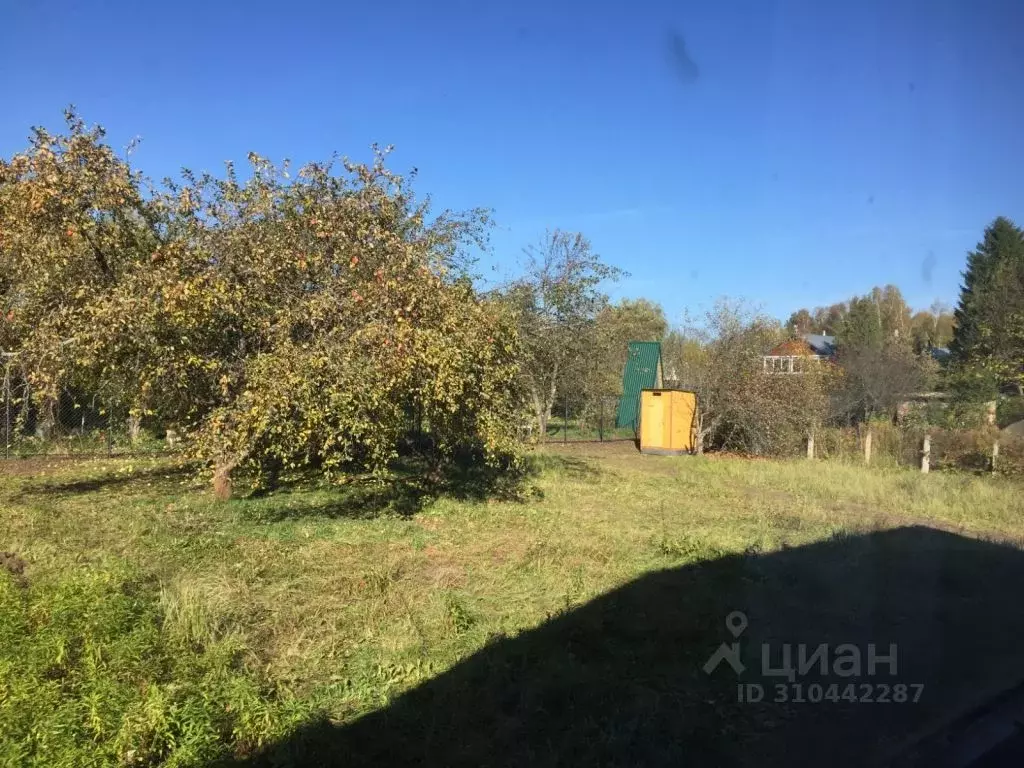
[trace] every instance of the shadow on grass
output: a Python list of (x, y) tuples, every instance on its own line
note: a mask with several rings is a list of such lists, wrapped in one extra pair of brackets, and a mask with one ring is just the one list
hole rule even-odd
[(531, 457), (533, 471), (538, 472), (542, 470), (552, 470), (568, 478), (580, 480), (594, 479), (606, 471), (593, 462), (580, 457), (552, 452), (549, 453), (539, 453)]
[(314, 475), (299, 476), (280, 483), (276, 490), (258, 492), (241, 501), (247, 516), (264, 521), (278, 521), (308, 517), (324, 517), (366, 519), (384, 514), (413, 515), (435, 500), (445, 498), (467, 501), (524, 501), (537, 498), (542, 494), (531, 482), (541, 468), (536, 461), (529, 461), (522, 468), (492, 467), (477, 461), (460, 461), (433, 468), (413, 459), (405, 459), (394, 466), (389, 476), (382, 478), (359, 478), (342, 485), (330, 485), (318, 482)]
[[(433, 467), (416, 458), (404, 458), (395, 464), (389, 474), (382, 478), (359, 477), (346, 484), (336, 485), (324, 483), (318, 473), (310, 471), (283, 478), (272, 491), (261, 487), (235, 500), (249, 516), (262, 520), (275, 521), (311, 516), (326, 517), (371, 518), (383, 514), (413, 515), (435, 499), (523, 501), (539, 497), (541, 493), (531, 482), (543, 467), (535, 458), (520, 467), (491, 467), (480, 461), (464, 460)], [(140, 483), (196, 478), (200, 470), (198, 462), (140, 468), (130, 471), (112, 471), (84, 479), (31, 482), (21, 488), (19, 497), (70, 495), (125, 489)], [(598, 471), (580, 459), (558, 458), (547, 461), (543, 466), (555, 467), (574, 476), (588, 476)], [(245, 488), (244, 476), (236, 485)]]
[[(887, 765), (886, 754), (902, 750), (907, 740), (971, 706), (995, 687), (1012, 685), (1024, 675), (1024, 616), (1017, 593), (1024, 582), (1024, 552), (919, 526), (863, 535), (844, 537), (764, 555), (738, 555), (651, 573), (517, 636), (499, 638), (438, 677), (395, 698), (389, 706), (348, 724), (313, 722), (262, 753), (231, 764), (236, 766), (329, 765), (533, 766), (576, 765), (667, 766), (690, 765)], [(771, 673), (790, 651), (796, 669), (801, 643), (809, 654), (827, 643), (826, 672), (814, 662), (792, 682)], [(742, 674), (723, 661), (710, 675), (703, 668), (721, 644), (739, 643)], [(941, 754), (907, 754), (901, 765), (942, 765), (957, 749), (944, 744)], [(836, 667), (841, 643), (855, 647), (860, 663), (851, 677), (851, 666)], [(758, 703), (738, 702), (737, 683), (760, 685), (764, 698)], [(896, 643), (896, 675), (887, 663), (869, 666), (869, 643), (884, 657)], [(743, 612), (744, 626), (735, 615), (731, 632), (725, 618), (734, 611)], [(762, 644), (769, 644), (769, 668), (762, 664)]]
[(198, 465), (194, 463), (178, 463), (139, 468), (129, 471), (109, 471), (97, 476), (78, 480), (33, 482), (22, 488), (20, 496), (43, 495), (67, 495), (82, 494), (122, 488), (144, 482), (171, 481), (181, 481), (194, 477), (198, 469)]

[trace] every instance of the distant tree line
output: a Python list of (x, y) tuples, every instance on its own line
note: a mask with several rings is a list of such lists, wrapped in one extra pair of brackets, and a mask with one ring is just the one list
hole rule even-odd
[(1024, 395), (1024, 232), (1008, 218), (999, 216), (986, 228), (981, 241), (968, 253), (958, 305), (954, 311), (939, 301), (928, 309), (912, 313), (897, 288), (891, 285), (873, 289), (869, 294), (829, 306), (797, 310), (788, 319), (786, 328), (797, 334), (816, 333), (834, 335), (848, 351), (906, 342), (915, 353), (948, 348), (952, 362), (943, 383), (966, 397), (991, 397), (1007, 385)]
[[(671, 325), (659, 304), (643, 299), (610, 302), (602, 288), (623, 273), (601, 262), (581, 235), (552, 232), (540, 247), (529, 249), (528, 269), (507, 290), (506, 297), (517, 297), (520, 335), (528, 351), (522, 363), (542, 438), (556, 403), (582, 420), (593, 410), (592, 403), (621, 393), (621, 378), (628, 340), (661, 341), (666, 378), (676, 385), (698, 392), (701, 405), (697, 427), (698, 447), (767, 452), (790, 449), (816, 424), (855, 424), (878, 416), (891, 417), (905, 398), (932, 389), (946, 389), (961, 402), (975, 402), (994, 397), (1001, 383), (1019, 388), (1024, 352), (1021, 342), (1021, 231), (1002, 217), (987, 228), (983, 241), (969, 256), (960, 304), (955, 313), (941, 301), (915, 313), (895, 285), (881, 286), (837, 304), (794, 311), (784, 324), (737, 302), (720, 301), (710, 313)], [(760, 376), (762, 356), (783, 341), (807, 334), (833, 336), (836, 348), (835, 361), (798, 377)]]
[(940, 301), (936, 301), (927, 309), (913, 312), (895, 285), (873, 288), (867, 295), (854, 297), (847, 301), (811, 310), (802, 308), (792, 313), (784, 325), (795, 334), (819, 334), (839, 337), (862, 336), (866, 333), (885, 338), (904, 339), (918, 353), (934, 349), (948, 348), (953, 338), (954, 328), (954, 315), (952, 309)]

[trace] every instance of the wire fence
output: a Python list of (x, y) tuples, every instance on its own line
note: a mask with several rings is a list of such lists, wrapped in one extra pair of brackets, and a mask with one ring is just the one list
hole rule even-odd
[(33, 397), (32, 389), (11, 355), (5, 355), (2, 381), (0, 385), (0, 433), (4, 444), (2, 456), (7, 459), (37, 456), (105, 456), (161, 453), (174, 449), (174, 435), (158, 424), (132, 417), (126, 408), (118, 405), (115, 400), (69, 387), (62, 388), (58, 396), (46, 398)]
[[(55, 398), (36, 398), (12, 355), (5, 354), (0, 385), (0, 435), (4, 444), (1, 456), (6, 459), (40, 456), (70, 457), (152, 455), (173, 452), (181, 446), (177, 433), (151, 418), (135, 418), (114, 399), (65, 386)], [(821, 427), (815, 430), (809, 443), (799, 448), (813, 458), (933, 471), (949, 470), (1024, 475), (1024, 439), (999, 432), (995, 427), (972, 429), (952, 429), (923, 425), (901, 425), (879, 422), (854, 427)], [(585, 399), (558, 399), (552, 408), (544, 435), (539, 435), (535, 417), (526, 421), (521, 435), (526, 441), (554, 443), (636, 441), (635, 425), (622, 428), (615, 426), (619, 397), (605, 396)]]
[[(3, 440), (2, 459), (12, 459), (42, 456), (73, 457), (120, 456), (169, 453), (181, 447), (179, 435), (150, 417), (136, 419), (115, 399), (65, 386), (56, 398), (35, 398), (30, 385), (20, 373), (19, 368), (8, 355), (0, 383), (0, 436)], [(637, 436), (634, 426), (616, 428), (617, 397), (600, 397), (582, 401), (556, 402), (547, 424), (546, 434), (542, 437), (532, 416), (524, 424), (521, 435), (524, 440), (542, 442), (595, 442), (634, 441)], [(410, 422), (410, 433), (422, 433), (423, 424), (414, 420)]]
[(953, 470), (980, 473), (986, 472), (1017, 475), (1024, 474), (1024, 439), (1001, 432), (997, 428), (951, 429), (927, 426), (904, 426), (877, 423), (858, 427), (822, 427), (813, 433), (813, 446), (808, 448), (808, 455), (814, 458), (829, 459), (880, 466), (899, 467), (929, 471)]
[(563, 399), (555, 403), (547, 423), (546, 433), (542, 436), (538, 433), (534, 418), (530, 420), (526, 436), (535, 439), (539, 442), (597, 442), (634, 441), (638, 437), (634, 426), (616, 427), (619, 398), (611, 396), (580, 400)]

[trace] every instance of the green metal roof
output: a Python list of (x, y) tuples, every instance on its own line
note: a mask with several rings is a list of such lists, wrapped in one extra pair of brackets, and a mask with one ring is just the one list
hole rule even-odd
[(643, 342), (635, 341), (628, 344), (628, 354), (623, 376), (623, 392), (617, 409), (616, 426), (620, 428), (631, 427), (635, 429), (638, 425), (640, 392), (644, 389), (652, 389), (661, 386), (661, 346), (659, 342)]

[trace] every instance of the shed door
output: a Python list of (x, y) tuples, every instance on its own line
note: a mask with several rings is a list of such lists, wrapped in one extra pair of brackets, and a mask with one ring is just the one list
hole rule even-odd
[(666, 409), (665, 404), (668, 399), (660, 392), (643, 391), (641, 398), (641, 421), (640, 428), (641, 448), (664, 448), (664, 432), (666, 425)]
[(694, 415), (695, 398), (692, 393), (684, 392), (673, 393), (671, 427), (671, 449), (676, 450), (692, 450), (692, 426)]

